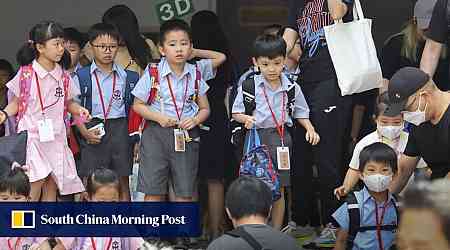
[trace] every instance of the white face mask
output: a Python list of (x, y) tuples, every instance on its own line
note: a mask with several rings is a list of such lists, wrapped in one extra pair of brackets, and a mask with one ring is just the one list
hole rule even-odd
[(394, 140), (400, 137), (400, 135), (403, 129), (403, 126), (383, 126), (379, 125), (378, 124), (377, 129), (381, 136), (391, 140)]
[(382, 192), (387, 190), (392, 180), (392, 175), (386, 176), (387, 175), (378, 174), (374, 174), (372, 175), (368, 175), (363, 177), (363, 181), (369, 190), (373, 191), (374, 192)]
[(422, 111), (420, 111), (421, 97), (420, 95), (419, 98), (419, 105), (417, 110), (413, 112), (411, 112), (407, 111), (403, 112), (403, 116), (404, 120), (415, 125), (416, 126), (418, 126), (426, 121), (426, 114), (427, 104), (425, 105), (425, 109)]

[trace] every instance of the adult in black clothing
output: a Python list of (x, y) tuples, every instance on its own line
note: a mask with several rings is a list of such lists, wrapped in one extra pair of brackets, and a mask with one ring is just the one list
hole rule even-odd
[[(297, 129), (294, 148), (296, 161), (292, 171), (293, 197), (293, 219), (300, 227), (310, 223), (308, 216), (314, 203), (312, 196), (319, 188), (322, 205), (322, 214), (323, 224), (331, 223), (331, 215), (337, 207), (337, 202), (333, 195), (333, 188), (337, 187), (341, 178), (339, 170), (343, 160), (344, 144), (345, 131), (350, 119), (351, 100), (347, 97), (342, 97), (338, 85), (336, 73), (328, 50), (323, 27), (332, 24), (335, 20), (342, 19), (347, 22), (352, 19), (353, 0), (291, 0), (289, 4), (289, 25), (283, 36), (288, 46), (288, 52), (292, 49), (298, 37), (303, 52), (300, 61), (301, 80), (300, 85), (310, 108), (310, 118), (317, 131), (321, 136), (321, 141), (317, 146), (311, 147), (305, 140), (305, 131), (301, 128)], [(317, 165), (320, 186), (312, 187), (312, 164)], [(309, 155), (314, 159), (308, 159)]]
[(439, 90), (432, 79), (424, 72), (417, 68), (409, 67), (405, 67), (400, 70), (390, 79), (388, 90), (390, 104), (385, 114), (389, 116), (395, 116), (403, 113), (404, 120), (413, 124), (404, 153), (400, 159), (398, 168), (399, 170), (391, 185), (391, 193), (399, 193), (403, 189), (416, 167), (418, 160), (422, 157), (432, 172), (431, 179), (442, 178), (448, 176), (450, 172), (450, 146), (449, 142), (450, 120), (450, 93)]
[[(419, 67), (426, 40), (425, 33), (429, 26), (433, 10), (436, 0), (420, 0), (416, 2), (414, 10), (414, 16), (405, 26), (401, 32), (392, 36), (387, 40), (382, 49), (381, 60), (381, 65), (383, 73), (383, 77), (388, 81), (392, 76), (396, 72), (400, 69), (408, 66), (415, 67)], [(450, 90), (449, 73), (449, 62), (447, 53), (447, 49), (442, 51), (435, 76), (433, 78), (439, 88), (445, 91)]]
[(437, 0), (436, 4), (435, 4), (429, 28), (425, 35), (427, 38), (426, 44), (423, 53), (421, 61), (420, 68), (425, 72), (431, 76), (435, 74), (441, 54), (445, 44), (447, 44), (447, 48), (449, 48), (450, 42), (450, 1), (446, 0)]
[(194, 47), (198, 49), (207, 49), (221, 52), (227, 55), (227, 60), (223, 65), (219, 67), (215, 78), (206, 82), (210, 88), (208, 92), (208, 99), (211, 111), (208, 119), (203, 125), (209, 128), (209, 131), (202, 131), (201, 136), (200, 151), (200, 155), (199, 159), (200, 163), (199, 170), (200, 180), (207, 180), (208, 190), (208, 202), (209, 228), (211, 239), (217, 238), (220, 234), (219, 230), (223, 220), (224, 210), (224, 182), (225, 168), (231, 167), (231, 150), (229, 128), (229, 121), (225, 104), (224, 102), (227, 89), (233, 80), (233, 63), (227, 39), (215, 13), (210, 11), (199, 11), (192, 18), (191, 23)]

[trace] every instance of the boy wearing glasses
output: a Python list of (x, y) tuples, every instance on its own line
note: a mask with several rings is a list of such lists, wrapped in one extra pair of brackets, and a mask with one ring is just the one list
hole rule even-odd
[(139, 78), (137, 73), (125, 70), (113, 61), (117, 52), (120, 33), (111, 24), (99, 23), (92, 26), (88, 32), (89, 42), (93, 49), (94, 59), (91, 64), (77, 71), (77, 76), (75, 80), (79, 82), (81, 94), (80, 100), (82, 106), (90, 110), (93, 118), (89, 123), (77, 125), (81, 138), (80, 143), (81, 159), (80, 176), (86, 178), (95, 167), (102, 166), (112, 169), (119, 174), (121, 191), (120, 195), (121, 201), (130, 201), (128, 178), (131, 173), (132, 157), (132, 141), (128, 134), (128, 112), (132, 101), (131, 92)]

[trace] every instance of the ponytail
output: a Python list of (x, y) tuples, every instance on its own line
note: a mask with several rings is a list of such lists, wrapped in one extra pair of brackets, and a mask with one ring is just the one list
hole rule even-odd
[(26, 43), (19, 49), (19, 50), (16, 55), (16, 59), (19, 65), (22, 66), (28, 65), (32, 63), (33, 60), (37, 58), (38, 52), (35, 46), (34, 42), (30, 41)]
[(71, 66), (71, 57), (69, 52), (65, 49), (64, 52), (63, 56), (62, 56), (60, 61), (59, 62), (60, 66), (65, 70), (68, 70)]

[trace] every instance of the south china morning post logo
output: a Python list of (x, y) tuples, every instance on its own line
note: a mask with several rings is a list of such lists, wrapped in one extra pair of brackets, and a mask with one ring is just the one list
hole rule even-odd
[(33, 210), (12, 210), (11, 213), (11, 228), (14, 229), (35, 229), (35, 211)]

